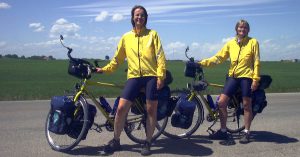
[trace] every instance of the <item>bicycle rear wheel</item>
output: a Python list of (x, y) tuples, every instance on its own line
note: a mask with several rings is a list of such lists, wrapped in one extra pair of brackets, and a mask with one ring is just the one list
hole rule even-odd
[(76, 107), (75, 113), (81, 113), (82, 118), (81, 119), (82, 128), (75, 131), (79, 131), (79, 133), (78, 137), (73, 137), (73, 138), (68, 135), (68, 133), (66, 134), (61, 135), (53, 133), (48, 129), (49, 127), (49, 123), (52, 117), (51, 114), (51, 108), (47, 116), (46, 122), (45, 125), (45, 132), (46, 138), (51, 148), (57, 151), (66, 151), (70, 150), (76, 146), (81, 141), (83, 137), (86, 133), (86, 129), (89, 121), (88, 120), (88, 114), (87, 104), (84, 98), (80, 98), (79, 100), (74, 103)]
[[(146, 139), (146, 116), (144, 113), (140, 114), (136, 114), (131, 112), (131, 108), (129, 112), (128, 112), (126, 121), (124, 129), (126, 134), (128, 137), (128, 138), (137, 143), (141, 144), (145, 143)], [(167, 124), (168, 120), (168, 117), (165, 117), (165, 118), (157, 122), (156, 127), (156, 128), (152, 137), (152, 142), (156, 140), (162, 133)]]
[[(196, 97), (194, 97), (192, 101), (195, 102), (196, 106), (195, 112), (194, 113), (192, 122), (191, 126), (187, 129), (185, 129), (177, 127), (173, 127), (171, 123), (171, 120), (169, 120), (166, 127), (163, 132), (163, 136), (164, 135), (170, 138), (177, 139), (185, 138), (190, 136), (199, 128), (203, 121), (204, 113), (203, 106), (200, 100)], [(181, 94), (186, 94), (184, 95), (190, 96), (191, 95), (190, 91), (184, 90), (175, 90), (171, 91), (171, 97), (175, 97), (178, 99)], [(175, 109), (173, 112), (174, 115), (175, 111)]]
[[(244, 116), (243, 110), (244, 110), (242, 106), (243, 106), (242, 104), (234, 105), (230, 105), (230, 103), (233, 103), (231, 98), (231, 101), (227, 107), (228, 118), (227, 119), (227, 131), (230, 133), (238, 133), (244, 130), (245, 129)], [(255, 111), (254, 113), (253, 111), (253, 120), (256, 115)]]

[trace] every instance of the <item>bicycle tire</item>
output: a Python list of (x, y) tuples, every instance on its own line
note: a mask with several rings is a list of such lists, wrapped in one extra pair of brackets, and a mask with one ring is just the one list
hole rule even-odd
[[(138, 115), (131, 112), (131, 108), (129, 112), (128, 112), (125, 124), (124, 130), (129, 139), (136, 143), (142, 144), (145, 143), (146, 139), (146, 115), (144, 114), (138, 114)], [(168, 116), (157, 122), (156, 127), (156, 128), (152, 137), (151, 142), (154, 142), (162, 133), (168, 122)]]
[(46, 122), (45, 125), (45, 135), (48, 143), (52, 149), (58, 151), (62, 152), (71, 150), (72, 149), (76, 146), (77, 146), (80, 141), (81, 141), (83, 137), (86, 133), (86, 129), (88, 125), (88, 110), (86, 100), (82, 97), (81, 96), (79, 100), (74, 103), (76, 106), (76, 108), (82, 109), (83, 113), (83, 124), (80, 133), (76, 139), (72, 138), (67, 134), (61, 135), (55, 134), (51, 132), (48, 130), (51, 113), (51, 108), (47, 116)]
[[(204, 111), (203, 106), (201, 102), (198, 97), (194, 97), (193, 101), (196, 103), (196, 107), (193, 118), (192, 124), (188, 129), (184, 129), (176, 127), (173, 127), (170, 119), (167, 125), (162, 134), (170, 138), (175, 139), (179, 139), (186, 138), (190, 136), (199, 128), (203, 121), (204, 117)], [(187, 90), (174, 90), (172, 91), (171, 92), (171, 96), (178, 97), (182, 93), (189, 95), (191, 95), (191, 92)], [(176, 111), (173, 111), (173, 115), (175, 112)]]
[[(230, 125), (230, 120), (227, 119), (227, 131), (230, 133), (238, 133), (242, 132), (245, 128), (244, 121), (244, 115), (240, 115), (240, 116), (239, 120), (236, 120), (236, 124), (234, 125)], [(254, 118), (255, 118), (256, 114), (257, 113), (253, 113), (253, 117), (252, 122)], [(239, 124), (243, 123), (242, 124), (242, 125)]]

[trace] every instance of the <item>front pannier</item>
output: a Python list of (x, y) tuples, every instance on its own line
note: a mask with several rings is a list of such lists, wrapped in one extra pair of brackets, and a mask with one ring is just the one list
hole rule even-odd
[(49, 119), (50, 118), (48, 130), (56, 134), (64, 134), (68, 133), (70, 124), (72, 123), (73, 115), (73, 113), (75, 109), (74, 102), (66, 96), (54, 96), (53, 98), (52, 96), (51, 103), (50, 115)]
[(193, 120), (193, 116), (196, 106), (195, 102), (192, 101), (188, 101), (188, 98), (186, 94), (182, 93), (181, 94), (179, 100), (178, 99), (177, 104), (175, 110), (175, 114), (172, 115), (171, 119), (171, 123), (173, 127), (177, 127), (185, 129), (188, 129), (191, 125)]

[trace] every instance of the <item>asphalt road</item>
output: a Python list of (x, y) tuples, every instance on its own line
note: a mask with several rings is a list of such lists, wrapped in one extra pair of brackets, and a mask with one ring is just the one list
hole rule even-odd
[[(267, 94), (268, 104), (262, 114), (258, 115), (252, 125), (252, 141), (245, 145), (240, 144), (236, 138), (234, 145), (225, 146), (216, 141), (208, 140), (206, 130), (208, 122), (204, 121), (204, 123), (193, 136), (189, 139), (174, 140), (161, 136), (152, 147), (153, 152), (153, 156), (217, 156), (232, 157), (249, 156), (280, 157), (296, 157), (300, 156), (300, 103), (300, 93), (291, 93), (287, 94)], [(53, 151), (47, 143), (44, 132), (44, 127), (46, 116), (50, 106), (48, 101), (43, 100), (39, 101), (0, 101), (0, 157), (29, 157), (38, 156), (36, 157), (50, 156), (54, 157), (61, 156), (100, 156), (104, 145), (112, 138), (113, 134), (112, 132), (105, 131), (99, 134), (94, 131), (90, 131), (86, 140), (81, 142), (79, 146), (75, 147), (72, 151), (65, 153)], [(122, 150), (110, 156), (140, 156), (140, 145), (134, 143), (129, 140), (123, 131), (121, 138)], [(101, 117), (97, 116), (95, 121), (100, 121)]]

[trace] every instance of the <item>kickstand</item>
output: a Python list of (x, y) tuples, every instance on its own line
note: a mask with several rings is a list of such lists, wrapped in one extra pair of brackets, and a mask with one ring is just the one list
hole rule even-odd
[(211, 128), (215, 125), (215, 123), (218, 121), (216, 120), (208, 127), (207, 131), (210, 135), (214, 134), (216, 131)]

